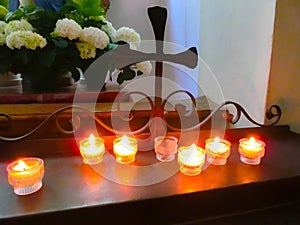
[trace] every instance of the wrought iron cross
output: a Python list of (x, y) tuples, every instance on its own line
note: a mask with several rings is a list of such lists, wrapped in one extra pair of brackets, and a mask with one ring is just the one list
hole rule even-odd
[[(148, 13), (153, 29), (155, 35), (156, 43), (156, 53), (146, 53), (134, 50), (132, 50), (125, 46), (121, 46), (118, 48), (116, 50), (115, 58), (118, 69), (122, 69), (126, 66), (136, 63), (146, 61), (155, 61), (155, 77), (159, 79), (155, 79), (155, 92), (154, 113), (154, 117), (152, 122), (150, 125), (151, 132), (154, 137), (165, 133), (166, 128), (163, 124), (163, 116), (165, 103), (162, 98), (162, 86), (163, 64), (164, 61), (183, 65), (190, 68), (195, 68), (198, 63), (198, 58), (197, 51), (196, 47), (193, 47), (184, 52), (176, 54), (164, 54), (164, 42), (165, 30), (167, 18), (167, 9), (157, 6), (154, 7), (148, 8)], [(194, 97), (188, 91), (183, 90), (179, 92), (184, 92), (189, 95), (194, 103), (195, 103)]]

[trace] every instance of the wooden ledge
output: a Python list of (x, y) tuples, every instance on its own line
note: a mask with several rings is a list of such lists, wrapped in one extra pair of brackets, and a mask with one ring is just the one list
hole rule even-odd
[[(106, 179), (89, 166), (83, 164), (74, 139), (60, 139), (30, 140), (12, 143), (0, 143), (2, 154), (0, 166), (0, 176), (4, 179), (0, 184), (0, 194), (2, 203), (0, 207), (0, 224), (83, 224), (94, 224), (96, 220), (104, 224), (215, 224), (226, 221), (230, 218), (231, 224), (250, 224), (246, 221), (255, 221), (256, 225), (269, 224), (278, 224), (277, 217), (271, 214), (263, 214), (273, 209), (283, 216), (282, 221), (296, 221), (300, 204), (299, 188), (300, 184), (300, 170), (299, 157), (300, 135), (291, 132), (287, 126), (280, 127), (227, 130), (225, 136), (232, 144), (232, 152), (225, 166), (210, 166), (198, 176), (188, 177), (178, 172), (169, 179), (153, 185), (136, 187), (117, 184)], [(6, 166), (11, 161), (18, 156), (35, 156), (45, 159), (45, 175), (42, 189), (30, 196), (16, 196), (7, 181)], [(250, 134), (259, 136), (267, 143), (266, 153), (260, 165), (254, 166), (246, 165), (239, 160), (237, 140)], [(137, 162), (152, 162), (156, 160), (153, 151), (148, 152), (137, 152)], [(209, 131), (201, 133), (200, 146), (209, 135)], [(105, 155), (111, 154), (109, 146)], [(288, 224), (297, 225), (292, 222)]]

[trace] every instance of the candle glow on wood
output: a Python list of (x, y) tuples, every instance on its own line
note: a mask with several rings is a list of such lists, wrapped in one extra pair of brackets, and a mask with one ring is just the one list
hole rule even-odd
[(251, 138), (244, 138), (239, 141), (239, 149), (240, 157), (241, 161), (247, 164), (249, 164), (256, 165), (260, 163), (261, 159), (264, 155), (265, 151), (265, 143), (259, 140), (257, 140), (253, 137), (249, 137)]
[(44, 174), (44, 163), (42, 159), (36, 158), (24, 158), (24, 159), (12, 162), (12, 163), (7, 166), (8, 177), (8, 181), (14, 188), (14, 192), (18, 195), (25, 195), (33, 193), (39, 190), (42, 186), (42, 181)]
[(105, 152), (104, 140), (101, 138), (96, 138), (92, 133), (89, 137), (80, 141), (80, 152), (82, 156), (84, 164), (96, 164), (102, 162), (103, 158), (103, 155)]
[(207, 155), (207, 161), (210, 163), (217, 165), (222, 165), (226, 164), (228, 156), (230, 155), (230, 149), (231, 143), (225, 140), (218, 138), (220, 137), (215, 137), (214, 139), (210, 139), (206, 140), (206, 144), (205, 147)]
[(116, 156), (116, 160), (121, 163), (124, 164), (128, 164), (133, 162), (134, 160), (135, 162), (135, 156), (137, 152), (137, 140), (127, 136), (125, 135), (120, 138), (116, 138), (113, 143), (113, 149), (114, 153)]
[(185, 174), (190, 176), (194, 176), (199, 174), (201, 173), (201, 169), (204, 163), (205, 159), (205, 150), (193, 144), (194, 145), (188, 146), (183, 146), (178, 149), (178, 160), (180, 167), (180, 171)]

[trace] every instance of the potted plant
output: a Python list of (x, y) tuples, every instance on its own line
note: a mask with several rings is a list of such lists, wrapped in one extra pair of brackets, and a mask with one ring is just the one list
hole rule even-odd
[[(106, 19), (106, 7), (101, 0), (67, 0), (66, 5), (56, 12), (46, 10), (33, 5), (28, 5), (22, 6), (14, 12), (8, 12), (0, 23), (0, 73), (4, 73), (10, 71), (14, 73), (21, 73), (23, 81), (23, 88), (28, 91), (35, 92), (54, 91), (57, 87), (61, 79), (67, 74), (70, 73), (76, 82), (80, 77), (78, 70), (79, 67), (83, 72), (99, 57), (107, 53), (121, 45), (127, 44), (132, 48), (136, 48), (141, 40), (140, 36), (134, 29), (126, 27), (122, 27), (116, 30), (110, 22)], [(152, 68), (150, 62), (144, 62), (134, 65), (130, 65), (123, 68), (117, 73), (117, 80), (120, 84), (137, 76)], [(109, 61), (100, 76), (106, 76), (111, 74), (116, 69), (113, 60)], [(92, 87), (93, 82), (86, 82)]]

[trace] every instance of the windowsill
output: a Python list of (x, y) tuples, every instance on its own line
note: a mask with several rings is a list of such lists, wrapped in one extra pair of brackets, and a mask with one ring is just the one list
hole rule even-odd
[[(92, 224), (96, 221), (105, 224), (177, 224), (189, 221), (203, 221), (224, 218), (230, 215), (241, 215), (246, 212), (262, 211), (276, 206), (293, 202), (300, 202), (298, 191), (300, 183), (300, 170), (299, 157), (300, 135), (293, 133), (285, 125), (279, 127), (226, 130), (226, 137), (232, 144), (232, 152), (225, 166), (210, 166), (198, 176), (190, 177), (177, 173), (169, 179), (157, 184), (146, 186), (135, 187), (117, 184), (106, 179), (97, 173), (90, 167), (83, 163), (73, 138), (63, 139), (52, 139), (24, 141), (12, 143), (0, 143), (0, 148), (4, 150), (0, 165), (0, 177), (7, 178), (5, 167), (9, 161), (21, 156), (35, 156), (45, 159), (45, 175), (42, 189), (34, 194), (21, 197), (14, 194), (12, 188), (5, 179), (0, 184), (0, 194), (2, 203), (0, 207), (0, 224), (60, 224), (64, 222), (68, 224)], [(260, 165), (254, 166), (243, 164), (239, 159), (237, 144), (239, 139), (250, 134), (259, 135), (264, 139), (267, 145), (266, 153)], [(155, 162), (155, 157), (153, 151), (148, 152), (138, 152), (137, 161), (148, 162)], [(255, 224), (265, 224), (265, 219), (269, 218), (269, 223), (276, 224), (269, 215), (263, 215)], [(199, 145), (209, 136), (210, 131), (202, 131)], [(106, 154), (111, 154), (111, 146), (108, 146)], [(253, 221), (253, 218), (241, 217), (246, 221)], [(116, 168), (116, 172), (120, 171)]]

